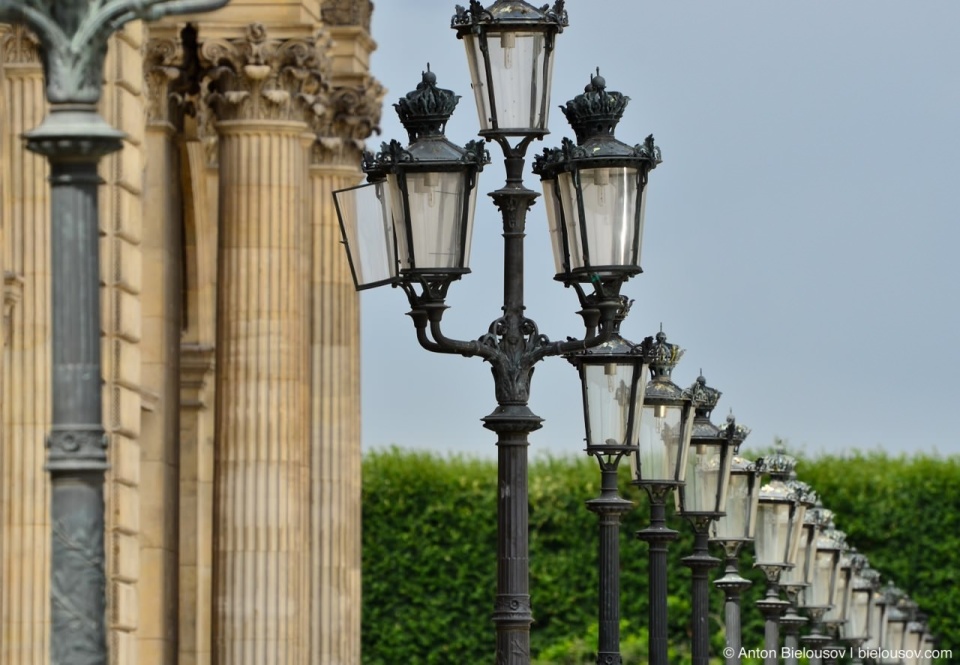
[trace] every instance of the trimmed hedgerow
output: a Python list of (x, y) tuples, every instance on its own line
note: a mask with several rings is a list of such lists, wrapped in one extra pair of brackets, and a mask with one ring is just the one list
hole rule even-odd
[[(496, 546), (496, 462), (392, 449), (370, 453), (364, 460), (363, 521), (363, 662), (368, 665), (484, 663), (493, 661), (494, 627), (490, 620), (495, 590)], [(960, 569), (960, 463), (957, 459), (905, 458), (858, 454), (848, 457), (827, 457), (801, 462), (798, 474), (818, 490), (851, 543), (868, 555), (875, 566), (898, 582), (929, 612), (944, 649), (959, 643), (960, 595), (952, 582)], [(535, 621), (530, 638), (536, 665), (593, 663), (596, 643), (597, 519), (583, 504), (599, 494), (599, 474), (594, 460), (579, 457), (538, 459), (530, 465), (530, 538), (532, 602)], [(646, 659), (647, 549), (633, 534), (648, 523), (647, 501), (623, 469), (621, 492), (638, 507), (625, 516), (621, 540), (623, 651), (633, 663)], [(692, 547), (692, 529), (669, 512), (670, 525), (680, 533), (670, 548), (669, 608), (672, 663), (689, 663), (690, 612), (689, 571), (680, 561)], [(763, 621), (752, 605), (762, 594), (762, 576), (750, 567), (747, 553), (740, 571), (755, 583), (744, 595), (744, 645), (763, 645)], [(719, 654), (723, 646), (722, 593), (712, 593), (713, 652)]]

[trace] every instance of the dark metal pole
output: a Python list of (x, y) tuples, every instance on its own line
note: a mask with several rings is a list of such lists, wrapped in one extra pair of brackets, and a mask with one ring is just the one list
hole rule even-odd
[(810, 665), (821, 665), (822, 660), (820, 656), (824, 647), (829, 643), (830, 638), (821, 632), (824, 626), (822, 620), (823, 616), (828, 609), (825, 607), (816, 607), (814, 608), (806, 608), (806, 612), (809, 616), (811, 628), (809, 634), (801, 638), (801, 642), (805, 647), (809, 647), (811, 651), (809, 659)]
[[(43, 126), (27, 135), (27, 148), (47, 156), (51, 164), (52, 358), (52, 428), (47, 440), (47, 469), (51, 476), (52, 573), (51, 584), (52, 662), (65, 664), (98, 665), (106, 661), (103, 481), (107, 467), (107, 441), (101, 421), (101, 336), (99, 255), (98, 162), (101, 156), (121, 148), (121, 134), (105, 125), (93, 106), (65, 105), (53, 107)], [(73, 128), (84, 127), (82, 136)]]
[(714, 518), (698, 517), (691, 520), (695, 530), (693, 553), (681, 560), (691, 571), (693, 608), (692, 606), (692, 665), (709, 665), (710, 658), (709, 593), (709, 571), (720, 565), (720, 560), (709, 554), (709, 527)]
[(803, 587), (795, 585), (784, 585), (789, 604), (785, 614), (780, 618), (780, 623), (783, 627), (784, 637), (784, 649), (786, 653), (784, 660), (785, 665), (798, 665), (798, 654), (800, 647), (799, 636), (801, 628), (807, 623), (807, 619), (797, 613), (798, 595)]
[(617, 482), (619, 455), (607, 462), (602, 455), (597, 455), (601, 468), (601, 496), (586, 502), (588, 509), (598, 515), (599, 531), (599, 572), (598, 605), (599, 634), (597, 660), (597, 665), (619, 665), (623, 662), (620, 650), (620, 549), (619, 544), (621, 516), (633, 508), (633, 504), (619, 496)]
[(789, 605), (786, 601), (781, 600), (779, 596), (779, 581), (782, 570), (781, 566), (769, 565), (760, 565), (767, 578), (767, 585), (765, 598), (757, 602), (757, 606), (765, 620), (765, 641), (764, 648), (765, 654), (764, 665), (778, 665), (779, 659), (779, 626), (780, 618)]
[(650, 487), (645, 486), (650, 500), (651, 525), (635, 534), (639, 539), (649, 543), (648, 585), (649, 601), (649, 665), (669, 665), (668, 654), (667, 599), (667, 556), (669, 542), (678, 538), (678, 532), (667, 527), (665, 510), (666, 498), (674, 487), (671, 485), (657, 485)]
[(741, 608), (741, 593), (750, 586), (751, 582), (739, 575), (739, 554), (744, 541), (721, 541), (725, 554), (725, 567), (724, 576), (718, 579), (714, 583), (717, 587), (723, 590), (725, 598), (724, 610), (725, 622), (725, 661), (727, 665), (740, 665), (741, 661), (740, 655), (742, 643)]

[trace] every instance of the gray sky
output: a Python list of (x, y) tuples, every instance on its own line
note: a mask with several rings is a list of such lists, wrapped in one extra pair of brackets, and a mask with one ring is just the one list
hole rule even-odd
[[(787, 439), (795, 450), (812, 453), (854, 448), (960, 454), (960, 439), (948, 423), (958, 405), (960, 246), (960, 38), (960, 4), (952, 0), (806, 2), (567, 0), (571, 26), (558, 37), (549, 136), (531, 146), (531, 156), (573, 134), (557, 107), (580, 92), (598, 65), (609, 87), (632, 97), (616, 136), (632, 145), (653, 132), (665, 160), (650, 178), (641, 274), (622, 290), (636, 301), (622, 333), (637, 342), (660, 327), (687, 351), (673, 377), (684, 388), (702, 371), (710, 384), (724, 392), (713, 421), (721, 422), (730, 408), (752, 431), (747, 448), (770, 445), (775, 435)], [(385, 287), (362, 293), (363, 449), (390, 446), (495, 455), (495, 436), (478, 421), (496, 407), (489, 368), (477, 358), (430, 354), (417, 345), (403, 292)], [(373, 72), (388, 89), (381, 134), (367, 143), (374, 150), (383, 139), (407, 140), (391, 105), (415, 86), (428, 61), (442, 86), (463, 95), (446, 134), (460, 145), (474, 137), (478, 125), (463, 48), (448, 25), (455, 4), (433, 0), (378, 0), (373, 17)], [(448, 336), (475, 340), (500, 313), (502, 239), (499, 214), (485, 194), (503, 185), (500, 148), (489, 146), (494, 163), (481, 176), (470, 274), (450, 288), (445, 325)], [(546, 423), (532, 438), (532, 454), (581, 452), (584, 438), (579, 380), (569, 363), (552, 357), (539, 365), (533, 379), (531, 407)], [(543, 207), (539, 202), (527, 217), (527, 313), (551, 339), (582, 335), (576, 294), (555, 282)], [(541, 190), (528, 161), (526, 186)]]

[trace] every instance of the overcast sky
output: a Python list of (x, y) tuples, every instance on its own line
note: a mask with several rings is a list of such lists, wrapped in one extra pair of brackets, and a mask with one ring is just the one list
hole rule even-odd
[[(960, 3), (950, 0), (915, 2), (876, 0), (693, 3), (683, 1), (567, 0), (570, 25), (558, 38), (549, 136), (530, 147), (531, 156), (573, 134), (557, 107), (580, 92), (598, 65), (609, 87), (632, 97), (616, 136), (632, 145), (653, 132), (665, 160), (650, 176), (642, 263), (645, 273), (625, 284), (623, 292), (636, 300), (622, 333), (635, 342), (663, 327), (669, 339), (687, 350), (673, 377), (687, 387), (701, 372), (723, 395), (713, 421), (721, 422), (730, 408), (753, 431), (744, 449), (768, 446), (777, 435), (801, 453), (859, 448), (960, 454), (960, 440), (953, 425), (960, 377), (960, 182), (960, 38)], [(403, 292), (385, 287), (362, 293), (363, 449), (394, 445), (488, 456), (495, 454), (495, 437), (478, 420), (496, 407), (489, 367), (477, 358), (430, 354), (417, 345)], [(390, 137), (407, 142), (391, 104), (416, 85), (428, 61), (440, 84), (463, 95), (446, 135), (460, 145), (475, 137), (478, 124), (463, 47), (449, 27), (455, 4), (433, 0), (378, 0), (373, 18), (375, 76), (388, 88), (381, 135), (368, 141), (373, 150)], [(481, 175), (470, 275), (450, 287), (445, 325), (448, 336), (475, 340), (501, 312), (502, 243), (500, 216), (485, 194), (504, 184), (499, 147), (489, 146), (494, 164)], [(579, 378), (568, 362), (552, 357), (539, 365), (532, 382), (531, 408), (546, 421), (532, 437), (532, 453), (578, 454), (584, 447)], [(583, 335), (576, 295), (555, 281), (542, 202), (527, 216), (527, 313), (551, 339)], [(541, 190), (527, 162), (526, 185)]]

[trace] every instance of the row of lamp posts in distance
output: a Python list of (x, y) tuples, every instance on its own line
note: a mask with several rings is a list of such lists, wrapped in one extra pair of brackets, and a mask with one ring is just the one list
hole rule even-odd
[[(853, 645), (891, 646), (929, 637), (903, 609), (910, 606), (876, 589), (877, 576), (830, 525), (829, 512), (815, 505), (808, 489), (791, 478), (794, 463), (781, 451), (757, 465), (735, 455), (748, 430), (730, 420), (719, 428), (709, 421), (720, 394), (701, 377), (686, 391), (672, 382), (671, 373), (683, 352), (661, 332), (634, 345), (619, 334), (630, 303), (620, 292), (623, 283), (639, 273), (647, 178), (662, 159), (652, 137), (632, 146), (613, 136), (630, 98), (608, 89), (598, 71), (581, 94), (560, 107), (577, 136), (537, 156), (532, 169), (540, 178), (558, 279), (577, 293), (585, 330), (582, 338), (552, 343), (524, 313), (524, 239), (527, 212), (539, 195), (523, 186), (524, 164), (529, 143), (546, 135), (555, 42), (568, 20), (563, 0), (538, 8), (519, 0), (498, 0), (486, 9), (475, 0), (466, 8), (458, 6), (451, 25), (465, 45), (482, 138), (460, 147), (447, 140), (443, 131), (460, 97), (439, 85), (428, 65), (418, 86), (394, 104), (410, 142), (387, 141), (377, 154), (365, 153), (363, 164), (368, 183), (336, 192), (334, 197), (356, 289), (390, 285), (407, 294), (418, 342), (428, 351), (481, 358), (492, 366), (497, 406), (483, 424), (498, 435), (498, 564), (494, 614), (497, 665), (530, 665), (527, 458), (528, 436), (542, 421), (527, 407), (533, 366), (548, 356), (564, 356), (578, 368), (582, 384), (588, 454), (597, 457), (601, 471), (601, 495), (586, 504), (599, 520), (600, 558), (598, 664), (622, 663), (619, 645), (619, 532), (621, 516), (633, 506), (617, 493), (617, 468), (624, 456), (631, 459), (634, 481), (648, 493), (651, 507), (651, 524), (636, 535), (649, 544), (649, 607), (650, 663), (667, 665), (667, 546), (678, 534), (666, 525), (666, 501), (674, 489), (678, 510), (695, 528), (694, 552), (683, 560), (693, 577), (693, 661), (705, 665), (709, 659), (709, 570), (721, 563), (707, 551), (711, 540), (724, 546), (727, 570), (715, 584), (724, 591), (729, 663), (740, 662), (740, 592), (750, 584), (739, 575), (736, 560), (744, 543), (754, 540), (757, 565), (767, 574), (768, 592), (759, 605), (766, 618), (765, 647), (772, 653), (778, 649), (780, 624), (785, 625), (786, 645), (797, 645), (802, 619), (795, 610), (806, 609), (813, 627), (805, 642), (817, 647), (843, 640)], [(500, 145), (507, 174), (504, 186), (490, 194), (503, 219), (503, 312), (477, 340), (447, 338), (441, 327), (449, 286), (468, 272), (478, 175), (489, 161), (487, 140)], [(770, 483), (759, 487), (760, 469), (770, 474)], [(791, 601), (780, 600), (780, 586)]]

